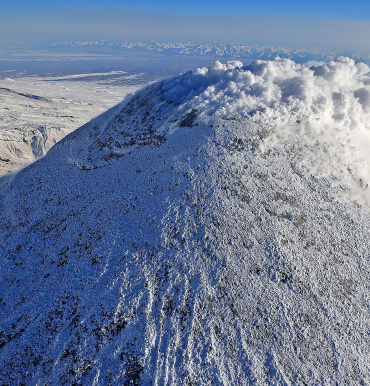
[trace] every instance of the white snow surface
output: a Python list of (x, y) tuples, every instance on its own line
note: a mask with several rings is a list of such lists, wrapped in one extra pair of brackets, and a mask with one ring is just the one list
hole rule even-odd
[[(128, 100), (91, 121), (56, 144), (45, 157), (19, 172), (0, 200), (0, 380), (2, 384), (165, 385), (223, 385), (370, 384), (370, 236), (370, 209), (354, 187), (360, 160), (367, 161), (359, 146), (354, 154), (343, 152), (338, 169), (349, 163), (358, 167), (350, 176), (335, 172), (332, 150), (340, 159), (340, 147), (332, 136), (367, 134), (366, 116), (368, 108), (359, 95), (366, 95), (367, 66), (343, 59), (310, 69), (279, 58), (273, 62), (257, 62), (245, 68), (239, 63), (217, 64), (146, 87)], [(342, 94), (344, 103), (361, 113), (358, 117), (346, 110), (343, 118), (333, 118), (335, 93)], [(358, 181), (358, 188), (365, 198), (369, 189)], [(327, 98), (317, 104), (315, 94)], [(322, 159), (331, 173), (319, 165)], [(319, 146), (329, 146), (327, 154)]]
[[(120, 102), (124, 96), (137, 90), (138, 86), (133, 85), (119, 86), (110, 83), (110, 79), (100, 80), (99, 77), (104, 76), (108, 78), (112, 75), (126, 74), (122, 71), (113, 71), (105, 73), (76, 74), (56, 77), (38, 77), (34, 76), (0, 79), (0, 176), (18, 172), (22, 168), (40, 158), (57, 142), (65, 136), (107, 109)], [(82, 81), (85, 77), (96, 77), (96, 80)], [(76, 81), (67, 81), (72, 79)]]

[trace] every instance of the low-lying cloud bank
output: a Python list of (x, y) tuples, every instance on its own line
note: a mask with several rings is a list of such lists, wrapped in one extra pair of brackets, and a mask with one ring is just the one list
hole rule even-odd
[(369, 187), (370, 173), (370, 67), (345, 57), (341, 57), (334, 61), (323, 64), (312, 63), (298, 64), (288, 59), (277, 58), (273, 61), (256, 61), (246, 67), (239, 60), (223, 64), (218, 61), (208, 68), (201, 68), (168, 81), (163, 86), (164, 96), (173, 102), (186, 104), (204, 114), (226, 119), (248, 119), (259, 122), (268, 128), (268, 134), (262, 145), (262, 151), (270, 151), (276, 149), (289, 152), (290, 156), (299, 161), (299, 165), (307, 172), (321, 176), (332, 176), (348, 184), (355, 193), (366, 201), (370, 202)]

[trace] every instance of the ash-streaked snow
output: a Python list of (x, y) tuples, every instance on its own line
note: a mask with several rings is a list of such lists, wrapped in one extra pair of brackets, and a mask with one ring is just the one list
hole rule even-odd
[[(367, 67), (346, 59), (313, 68), (278, 59), (273, 62), (258, 62), (244, 68), (241, 63), (216, 64), (144, 88), (130, 99), (91, 121), (56, 144), (45, 157), (19, 172), (0, 200), (0, 273), (0, 381), (5, 384), (113, 384), (173, 385), (366, 384), (370, 382), (370, 311), (369, 290), (370, 210), (351, 185), (367, 159), (359, 146), (339, 160), (338, 169), (354, 164), (350, 180), (342, 173), (324, 173), (321, 162), (333, 167), (332, 154), (340, 156), (343, 146), (335, 141), (334, 134), (350, 139), (368, 131), (366, 123)], [(365, 197), (369, 188), (358, 183)], [(353, 109), (341, 117), (345, 105)], [(320, 146), (330, 148), (327, 154)]]

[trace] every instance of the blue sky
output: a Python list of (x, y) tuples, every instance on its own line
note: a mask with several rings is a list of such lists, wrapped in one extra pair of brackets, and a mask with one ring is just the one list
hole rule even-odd
[(259, 41), (274, 44), (300, 45), (340, 46), (357, 49), (370, 49), (368, 38), (370, 34), (370, 1), (318, 0), (305, 1), (293, 0), (274, 1), (270, 0), (222, 0), (205, 1), (199, 0), (170, 1), (166, 0), (151, 1), (147, 0), (127, 1), (107, 0), (103, 1), (91, 0), (69, 0), (56, 2), (43, 0), (0, 0), (0, 40), (86, 40), (93, 39), (146, 40), (227, 41)]
[(67, 0), (57, 2), (42, 0), (3, 0), (0, 2), (1, 8), (1, 13), (5, 14), (9, 13), (14, 14), (28, 12), (34, 13), (48, 11), (53, 12), (62, 10), (88, 10), (92, 11), (107, 10), (130, 11), (134, 13), (204, 16), (213, 15), (238, 16), (247, 15), (297, 17), (307, 17), (350, 20), (370, 20), (370, 2), (362, 0), (353, 1), (343, 0), (312, 0), (308, 1), (290, 0), (259, 0), (255, 1), (241, 0), (212, 0), (186, 0), (182, 1), (156, 0), (119, 1), (115, 0), (79, 0), (75, 1)]

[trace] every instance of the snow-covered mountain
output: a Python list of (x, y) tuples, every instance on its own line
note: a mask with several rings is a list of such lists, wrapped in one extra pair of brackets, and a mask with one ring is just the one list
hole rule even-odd
[(88, 123), (55, 145), (45, 157), (21, 171), (4, 193), (0, 203), (1, 276), (0, 287), (0, 379), (3, 384), (165, 385), (328, 384), (366, 384), (370, 382), (369, 214), (368, 163), (370, 68), (343, 57), (334, 62), (311, 68), (285, 59), (255, 62), (244, 68), (241, 62), (219, 63), (148, 86), (120, 105)]

